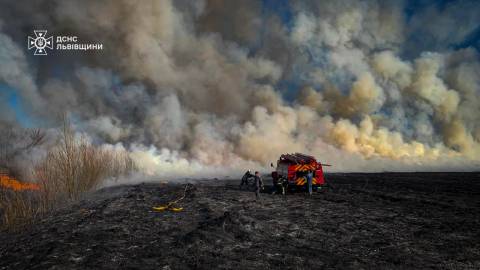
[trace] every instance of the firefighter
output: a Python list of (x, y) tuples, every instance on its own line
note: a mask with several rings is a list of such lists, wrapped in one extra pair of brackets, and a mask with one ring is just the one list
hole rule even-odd
[(276, 194), (278, 193), (284, 195), (285, 195), (285, 186), (284, 179), (280, 177), (279, 178), (278, 172), (274, 171), (271, 175), (273, 180), (273, 184), (274, 190), (272, 194)]
[(255, 191), (256, 199), (259, 199), (260, 197), (260, 192), (263, 188), (263, 181), (261, 177), (259, 172), (257, 170), (255, 173)]
[(312, 193), (312, 183), (313, 175), (313, 171), (309, 170), (311, 171), (308, 171), (306, 178), (307, 178), (308, 192), (311, 197)]
[(274, 170), (271, 174), (273, 185), (273, 189), (274, 187), (272, 194), (276, 194), (278, 191), (278, 187), (277, 187), (279, 180), (278, 173), (275, 171)]
[(247, 186), (248, 188), (248, 180), (250, 177), (254, 177), (254, 175), (250, 172), (252, 171), (248, 170), (247, 171), (242, 178), (240, 186), (240, 189), (242, 189), (243, 185)]

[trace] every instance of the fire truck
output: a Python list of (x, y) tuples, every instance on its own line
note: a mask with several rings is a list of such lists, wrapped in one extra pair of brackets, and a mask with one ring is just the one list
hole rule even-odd
[(323, 164), (319, 162), (312, 156), (299, 153), (295, 153), (293, 154), (285, 154), (281, 155), (277, 162), (276, 170), (272, 172), (273, 184), (278, 188), (279, 186), (282, 190), (282, 193), (289, 189), (304, 188), (307, 183), (307, 175), (310, 171), (313, 172), (312, 185), (315, 190), (325, 185), (325, 180), (322, 166), (332, 166), (328, 164)]

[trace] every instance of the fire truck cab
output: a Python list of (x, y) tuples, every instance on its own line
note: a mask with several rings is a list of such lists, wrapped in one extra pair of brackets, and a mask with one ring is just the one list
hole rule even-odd
[(272, 172), (273, 184), (276, 185), (282, 185), (287, 189), (304, 187), (307, 183), (307, 174), (311, 171), (313, 172), (312, 185), (315, 189), (325, 184), (325, 182), (322, 165), (325, 166), (331, 166), (327, 164), (322, 164), (319, 162), (312, 156), (299, 153), (295, 153), (293, 154), (285, 154), (281, 155), (277, 162), (276, 170)]

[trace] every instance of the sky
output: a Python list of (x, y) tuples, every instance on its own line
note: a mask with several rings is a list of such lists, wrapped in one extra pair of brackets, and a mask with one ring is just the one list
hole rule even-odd
[[(211, 173), (222, 173), (254, 166), (264, 167), (284, 152), (303, 152), (337, 165), (333, 168), (338, 171), (433, 170), (477, 170), (480, 163), (480, 3), (476, 1), (314, 1), (264, 0), (260, 1), (178, 0), (144, 1), (137, 3), (126, 1), (0, 1), (0, 125), (28, 128), (56, 128), (65, 112), (73, 119), (77, 130), (101, 145), (126, 149), (153, 174), (176, 174), (200, 170)], [(47, 56), (36, 56), (27, 47), (27, 38), (36, 29), (45, 29), (52, 36), (77, 36), (80, 43), (102, 43), (103, 51), (75, 51), (49, 50)]]

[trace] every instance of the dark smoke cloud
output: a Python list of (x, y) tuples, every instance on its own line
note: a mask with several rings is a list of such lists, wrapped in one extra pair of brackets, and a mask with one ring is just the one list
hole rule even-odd
[[(450, 45), (461, 42), (478, 27), (479, 8), (476, 2), (450, 3), (441, 9), (434, 4), (422, 6), (411, 14), (406, 14), (407, 5), (400, 1), (289, 1), (291, 16), (288, 20), (257, 1), (86, 1), (64, 0), (60, 1), (0, 1), (0, 83), (15, 89), (31, 115), (47, 126), (55, 126), (63, 112), (69, 112), (79, 132), (84, 132), (97, 143), (128, 149), (141, 166), (149, 173), (166, 175), (208, 173), (224, 173), (249, 167), (266, 165), (281, 153), (299, 151), (313, 154), (335, 165), (337, 170), (406, 170), (471, 169), (480, 164), (480, 107), (479, 56), (476, 49), (467, 47), (455, 49)], [(83, 53), (55, 52), (44, 58), (32, 57), (25, 47), (27, 36), (40, 27), (55, 35), (77, 35), (81, 40), (104, 43), (104, 51)], [(1, 106), (1, 122), (16, 122), (7, 106)]]

